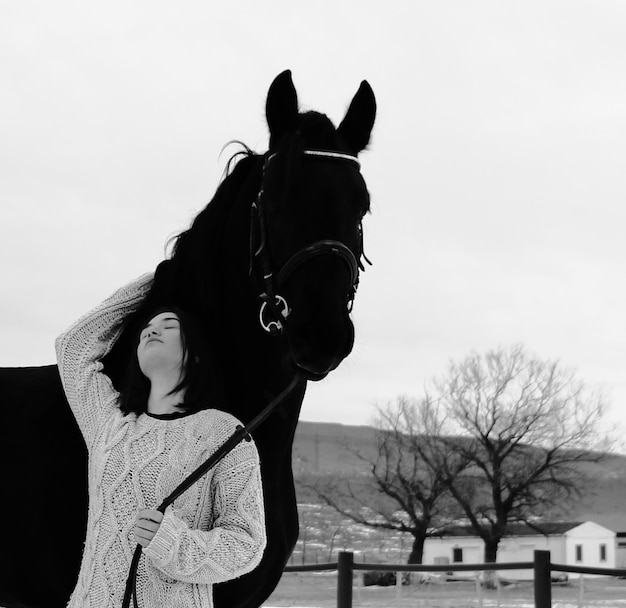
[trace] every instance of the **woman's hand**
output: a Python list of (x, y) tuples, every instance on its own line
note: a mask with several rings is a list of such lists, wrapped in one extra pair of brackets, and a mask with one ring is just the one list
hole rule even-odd
[(136, 542), (144, 548), (149, 544), (159, 528), (164, 515), (156, 510), (145, 509), (138, 512), (134, 528), (134, 537)]

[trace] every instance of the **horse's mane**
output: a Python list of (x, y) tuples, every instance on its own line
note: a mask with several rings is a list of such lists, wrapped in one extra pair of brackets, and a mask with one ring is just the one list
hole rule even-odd
[(261, 178), (262, 156), (245, 147), (237, 152), (228, 161), (224, 177), (210, 202), (195, 218), (189, 228), (175, 237), (170, 262), (177, 284), (184, 287), (194, 285), (199, 291), (193, 295), (201, 301), (182, 303), (184, 307), (195, 308), (201, 305), (203, 317), (207, 312), (206, 308), (220, 292), (221, 281), (225, 260), (221, 259), (221, 253), (225, 239), (233, 238), (232, 229), (234, 225), (231, 220), (232, 214), (239, 211), (233, 207), (242, 193), (242, 189), (248, 185), (256, 187)]
[(185, 258), (198, 252), (191, 251), (199, 246), (197, 235), (201, 234), (203, 239), (214, 240), (208, 238), (218, 236), (229, 211), (229, 205), (249, 176), (259, 155), (243, 144), (245, 148), (234, 153), (228, 161), (223, 179), (218, 187), (214, 196), (204, 209), (195, 217), (190, 227), (175, 238), (171, 259), (175, 260)]

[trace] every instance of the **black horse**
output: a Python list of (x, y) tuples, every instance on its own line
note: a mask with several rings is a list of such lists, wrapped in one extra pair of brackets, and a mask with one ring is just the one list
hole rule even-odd
[[(200, 318), (222, 380), (222, 408), (247, 423), (300, 372), (304, 378), (285, 403), (253, 433), (260, 453), (266, 506), (268, 545), (260, 566), (244, 578), (215, 587), (216, 608), (257, 608), (273, 592), (298, 537), (298, 521), (291, 465), (292, 444), (307, 380), (320, 380), (337, 367), (353, 348), (354, 331), (349, 315), (363, 256), (361, 222), (369, 207), (369, 196), (355, 156), (368, 144), (376, 110), (373, 91), (364, 80), (338, 129), (325, 115), (315, 112), (298, 113), (297, 95), (288, 70), (276, 77), (268, 93), (266, 112), (270, 135), (269, 151), (261, 156), (246, 150), (192, 226), (177, 238), (172, 256), (158, 266), (154, 285), (142, 308), (130, 318), (124, 332), (105, 361), (105, 369), (118, 387), (123, 380), (126, 356), (139, 319), (156, 303), (168, 302), (193, 311)], [(86, 524), (86, 449), (63, 395), (56, 366), (0, 369), (0, 406), (2, 414), (0, 470), (3, 495), (0, 505), (2, 528), (0, 551), (0, 607), (64, 607), (77, 578)]]

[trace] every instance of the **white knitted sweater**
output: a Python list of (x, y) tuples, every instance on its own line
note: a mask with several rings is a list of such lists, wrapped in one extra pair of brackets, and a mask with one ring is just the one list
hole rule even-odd
[[(118, 291), (93, 311), (79, 320), (56, 341), (58, 364), (67, 398), (86, 442), (89, 454), (88, 476), (89, 504), (87, 535), (78, 581), (68, 605), (72, 608), (120, 608), (129, 567), (136, 544), (133, 537), (134, 522), (138, 509), (155, 509), (168, 494), (229, 437), (239, 423), (232, 415), (216, 410), (203, 410), (183, 417), (163, 419), (144, 414), (124, 416), (119, 408), (119, 395), (104, 372), (100, 360), (110, 349), (120, 333), (122, 321), (137, 308), (151, 285), (152, 275), (144, 276)], [(195, 608), (212, 606), (212, 584), (241, 576), (259, 564), (266, 542), (262, 491), (258, 454), (254, 443), (244, 441), (167, 509), (156, 535), (145, 549), (138, 570), (137, 591), (140, 608)]]

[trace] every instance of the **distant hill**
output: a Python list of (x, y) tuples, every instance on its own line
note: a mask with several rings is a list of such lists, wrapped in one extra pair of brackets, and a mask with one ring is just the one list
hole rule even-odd
[(372, 427), (364, 426), (352, 426), (329, 423), (317, 423), (300, 421), (296, 430), (293, 454), (293, 467), (296, 474), (300, 472), (323, 474), (329, 473), (348, 474), (363, 470), (363, 462), (351, 451), (352, 447), (370, 456), (376, 456), (376, 432)]
[[(373, 458), (376, 454), (375, 428), (366, 426), (354, 426), (330, 423), (317, 423), (300, 421), (296, 431), (293, 454), (293, 466), (296, 479), (304, 474), (336, 475), (348, 475), (367, 472), (364, 463), (355, 455), (354, 450)], [(610, 454), (599, 465), (584, 465), (585, 486), (582, 490), (583, 498), (572, 506), (568, 518), (583, 521), (593, 521), (617, 532), (626, 531), (626, 456)], [(304, 497), (304, 501), (309, 500), (309, 496)]]

